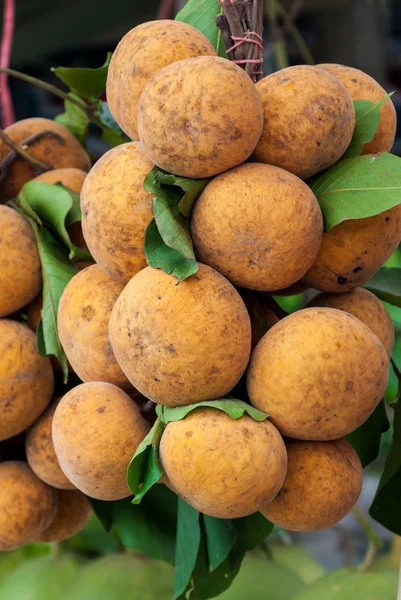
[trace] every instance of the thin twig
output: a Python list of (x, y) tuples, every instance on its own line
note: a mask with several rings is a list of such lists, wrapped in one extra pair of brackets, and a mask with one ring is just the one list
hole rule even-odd
[[(221, 4), (223, 8), (225, 14), (230, 27), (231, 35), (235, 37), (242, 38), (244, 37), (244, 31), (235, 5), (229, 0), (221, 0)], [(245, 51), (243, 45), (239, 45), (233, 53), (236, 60), (243, 60), (246, 58)]]
[(363, 562), (359, 568), (362, 571), (369, 569), (372, 565), (382, 545), (382, 541), (371, 525), (370, 520), (365, 515), (358, 505), (354, 505), (352, 511), (358, 523), (363, 530), (369, 542), (367, 551)]
[[(31, 164), (34, 170), (35, 175), (53, 169), (53, 166), (49, 163), (38, 159), (31, 155), (25, 148), (45, 135), (52, 134), (58, 139), (61, 137), (57, 133), (50, 131), (45, 131), (34, 134), (19, 144), (13, 140), (0, 128), (0, 139), (13, 150), (0, 162), (0, 173), (3, 174), (5, 169), (7, 169), (15, 160), (19, 156)], [(63, 139), (61, 143), (65, 143)]]

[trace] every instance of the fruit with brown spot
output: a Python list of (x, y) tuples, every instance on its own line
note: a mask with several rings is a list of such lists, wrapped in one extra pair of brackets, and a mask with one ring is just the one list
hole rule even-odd
[(211, 408), (200, 408), (191, 412), (182, 420), (168, 423), (160, 441), (160, 459), (166, 475), (174, 490), (187, 502), (202, 513), (215, 517), (228, 519), (246, 516), (259, 510), (261, 506), (271, 501), (280, 489), (286, 473), (287, 463), (285, 445), (277, 429), (268, 421), (258, 422), (246, 415), (236, 420), (222, 411)]

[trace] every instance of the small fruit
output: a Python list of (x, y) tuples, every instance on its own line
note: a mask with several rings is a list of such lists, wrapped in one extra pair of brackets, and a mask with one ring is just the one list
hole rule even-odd
[(262, 106), (253, 82), (240, 67), (225, 59), (214, 56), (202, 56), (173, 63), (156, 72), (144, 88), (138, 104), (138, 126), (139, 138), (144, 151), (156, 165), (170, 172), (187, 177), (198, 178), (210, 177), (240, 164), (250, 156), (259, 139), (263, 125)]
[(292, 314), (273, 327), (261, 340), (252, 355), (248, 372), (247, 390), (252, 404), (269, 415), (273, 423), (283, 435), (296, 439), (319, 440), (332, 440), (346, 435), (364, 423), (383, 397), (388, 378), (388, 357), (383, 346), (375, 334), (357, 318), (345, 312), (330, 308), (308, 308)]
[(315, 261), (323, 235), (323, 219), (317, 200), (309, 187), (297, 177), (277, 167), (256, 163), (247, 163), (215, 177), (206, 187), (195, 204), (191, 224), (191, 231), (196, 253), (200, 261), (213, 267), (237, 286), (262, 291), (273, 291), (292, 285), (304, 275)]
[(306, 284), (316, 289), (326, 292), (340, 293), (349, 291), (366, 283), (393, 253), (401, 242), (401, 204), (391, 209), (375, 216), (362, 219), (344, 221), (323, 234), (321, 247), (314, 263), (304, 277)]
[(111, 278), (97, 265), (93, 265), (76, 274), (66, 286), (60, 299), (57, 322), (58, 331), (60, 340), (67, 357), (73, 369), (83, 382), (98, 381), (108, 382), (126, 388), (131, 388), (130, 383), (123, 373), (117, 362), (110, 344), (108, 332), (108, 325), (112, 309), (118, 297), (125, 286)]
[(241, 297), (232, 285), (215, 270), (201, 263), (196, 273), (178, 285), (175, 278), (158, 269), (146, 268), (136, 275), (126, 286), (114, 306), (109, 324), (110, 339), (116, 359), (129, 380), (140, 393), (153, 401), (172, 406), (183, 405), (222, 397), (230, 391), (239, 380), (248, 363), (251, 343), (251, 329), (249, 317)]
[(377, 336), (382, 343), (390, 359), (394, 342), (394, 327), (390, 316), (383, 304), (374, 294), (367, 290), (362, 288), (357, 288), (349, 292), (341, 294), (326, 294), (322, 293), (312, 299), (308, 306), (313, 307), (329, 307), (347, 312), (355, 316), (368, 326)]
[[(317, 65), (332, 74), (343, 83), (353, 100), (369, 100), (373, 102), (377, 102), (384, 98), (387, 94), (386, 90), (376, 81), (366, 73), (358, 69), (338, 64), (326, 64)], [(397, 121), (397, 116), (395, 108), (391, 98), (385, 101), (380, 110), (380, 121), (375, 134), (372, 140), (364, 146), (362, 154), (374, 154), (380, 152), (390, 152), (393, 145), (396, 133)]]
[(29, 429), (25, 444), (27, 461), (32, 470), (39, 479), (51, 486), (58, 489), (71, 490), (76, 488), (67, 478), (61, 469), (56, 456), (52, 439), (52, 423), (55, 411), (60, 399), (56, 399), (49, 407)]
[(286, 445), (288, 456), (288, 469), (282, 488), (275, 498), (261, 510), (266, 518), (275, 524), (291, 531), (315, 531), (333, 525), (345, 517), (358, 500), (362, 485), (362, 465), (352, 446), (344, 439), (323, 442), (286, 440)]
[[(48, 134), (33, 142), (27, 149), (30, 155), (41, 161), (48, 162), (53, 169), (72, 167), (86, 171), (90, 169), (90, 160), (88, 154), (69, 130), (55, 121), (48, 119), (35, 117), (18, 121), (5, 129), (5, 133), (15, 142), (20, 143), (32, 135), (40, 132), (49, 131), (54, 132), (57, 136)], [(14, 198), (25, 183), (34, 178), (35, 174), (31, 165), (22, 158), (17, 158), (8, 170), (6, 179), (2, 185), (4, 194), (8, 198)], [(0, 140), (0, 160), (4, 158), (12, 149)]]
[(41, 289), (42, 281), (40, 260), (34, 233), (28, 221), (18, 212), (7, 206), (0, 205), (0, 260), (1, 264), (0, 273), (0, 317), (7, 316), (19, 310), (34, 299)]
[(84, 527), (88, 521), (92, 513), (91, 505), (84, 494), (77, 490), (57, 490), (57, 508), (54, 517), (48, 527), (34, 540), (42, 542), (59, 542), (67, 539), (79, 533)]
[(154, 166), (137, 143), (127, 143), (114, 148), (102, 156), (87, 175), (81, 194), (82, 226), (85, 239), (89, 249), (99, 266), (111, 277), (124, 283), (147, 265), (144, 250), (144, 240), (146, 227), (152, 219), (152, 195), (144, 190), (144, 180)]
[(256, 88), (259, 93), (263, 107), (264, 125), (262, 134), (254, 152), (256, 159), (265, 163), (281, 167), (303, 179), (310, 177), (334, 164), (343, 155), (352, 138), (355, 122), (355, 112), (351, 98), (344, 85), (335, 77), (322, 68), (306, 65), (299, 65), (286, 68), (267, 76), (257, 83)]
[(107, 86), (107, 98), (110, 110), (118, 124), (131, 139), (138, 140), (137, 115), (139, 99), (145, 85), (158, 70), (174, 62), (196, 56), (217, 54), (212, 45), (206, 37), (197, 29), (186, 23), (172, 20), (157, 20), (138, 25), (127, 33), (120, 41), (113, 55), (108, 69)]
[(68, 188), (79, 195), (86, 177), (87, 173), (81, 169), (70, 167), (66, 167), (64, 168), (60, 168), (45, 172), (34, 178), (33, 181), (40, 181), (51, 184), (55, 184), (59, 183)]
[(236, 421), (224, 412), (210, 408), (200, 408), (191, 412), (182, 420), (168, 423), (160, 441), (160, 459), (166, 475), (174, 490), (192, 506), (203, 513), (214, 517), (228, 519), (242, 517), (258, 511), (262, 505), (272, 500), (280, 488), (286, 473), (287, 459), (284, 443), (278, 431), (269, 421), (257, 422), (245, 415)]
[(53, 417), (52, 434), (55, 451), (60, 465), (67, 478), (81, 491), (90, 497), (102, 500), (117, 500), (130, 496), (130, 491), (126, 482), (126, 472), (128, 465), (138, 446), (148, 432), (149, 426), (140, 413), (139, 409), (129, 396), (118, 387), (108, 383), (92, 382), (79, 385), (69, 391), (61, 400)]
[(15, 549), (27, 543), (37, 536), (46, 528), (53, 518), (56, 510), (57, 502), (57, 496), (56, 491), (38, 479), (26, 463), (17, 461), (8, 461), (0, 464), (0, 551)]
[(46, 408), (53, 394), (54, 382), (53, 372), (49, 358), (41, 356), (37, 351), (35, 334), (26, 326), (21, 323), (6, 319), (0, 319), (0, 441), (13, 437), (28, 428), (41, 414)]

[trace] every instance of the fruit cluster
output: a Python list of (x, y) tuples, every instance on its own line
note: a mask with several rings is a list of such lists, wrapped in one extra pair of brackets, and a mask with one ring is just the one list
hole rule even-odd
[[(109, 150), (90, 170), (86, 154), (59, 124), (56, 131), (69, 142), (59, 147), (53, 170), (39, 176), (44, 182), (61, 182), (81, 195), (82, 232), (76, 231), (78, 245), (87, 246), (96, 263), (79, 271), (66, 286), (58, 306), (58, 334), (71, 368), (83, 382), (48, 406), (53, 394), (52, 362), (37, 353), (33, 331), (9, 317), (28, 304), (28, 325), (35, 330), (39, 321), (41, 277), (35, 239), (28, 223), (10, 207), (0, 206), (1, 234), (0, 315), (7, 318), (0, 321), (0, 440), (7, 440), (27, 429), (26, 450), (27, 464), (7, 461), (0, 464), (0, 549), (10, 549), (33, 539), (63, 539), (83, 526), (89, 510), (85, 496), (108, 501), (129, 497), (126, 468), (151, 426), (140, 409), (148, 400), (167, 407), (185, 406), (237, 395), (270, 417), (260, 422), (247, 413), (237, 420), (209, 405), (165, 425), (159, 449), (165, 484), (203, 514), (234, 519), (260, 511), (271, 521), (290, 530), (317, 530), (343, 519), (360, 496), (363, 465), (345, 437), (365, 422), (383, 398), (394, 335), (391, 319), (378, 299), (362, 287), (395, 250), (401, 239), (401, 205), (372, 217), (345, 221), (324, 233), (322, 213), (314, 193), (304, 181), (336, 163), (348, 148), (355, 128), (354, 99), (381, 100), (386, 93), (369, 75), (341, 65), (293, 66), (254, 83), (238, 65), (218, 56), (205, 36), (190, 25), (176, 21), (155, 21), (135, 27), (121, 40), (110, 62), (107, 84), (108, 103), (115, 120), (132, 141)], [(152, 218), (152, 194), (144, 189), (144, 181), (155, 166), (184, 178), (210, 179), (195, 203), (189, 230), (199, 264), (195, 274), (181, 282), (162, 270), (147, 266), (144, 248), (145, 231)], [(364, 146), (365, 155), (390, 150), (395, 137), (396, 115), (390, 98), (381, 107), (380, 123), (373, 140)], [(269, 295), (284, 295), (309, 288), (322, 292), (305, 308), (279, 321)], [(14, 196), (32, 176), (24, 162), (17, 159), (7, 177), (7, 197)], [(31, 133), (38, 120), (17, 124), (7, 133), (18, 142)], [(37, 125), (54, 130), (54, 123)], [(32, 149), (39, 152), (44, 139)]]

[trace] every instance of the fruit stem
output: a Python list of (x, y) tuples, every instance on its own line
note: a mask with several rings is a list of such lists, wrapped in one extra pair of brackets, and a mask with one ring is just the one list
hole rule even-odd
[(382, 541), (373, 528), (370, 522), (358, 505), (355, 505), (352, 511), (358, 523), (363, 530), (369, 542), (367, 551), (363, 563), (359, 567), (359, 571), (366, 571), (371, 567), (376, 557), (378, 552), (382, 546)]
[(59, 143), (64, 144), (63, 138), (55, 132), (49, 130), (45, 130), (34, 134), (25, 139), (19, 144), (12, 140), (0, 127), (0, 139), (8, 146), (12, 149), (0, 163), (0, 181), (2, 181), (6, 175), (8, 169), (19, 156), (31, 164), (32, 167), (36, 176), (46, 171), (52, 170), (53, 167), (50, 163), (42, 161), (32, 156), (25, 148), (29, 146), (46, 135), (53, 135)]

